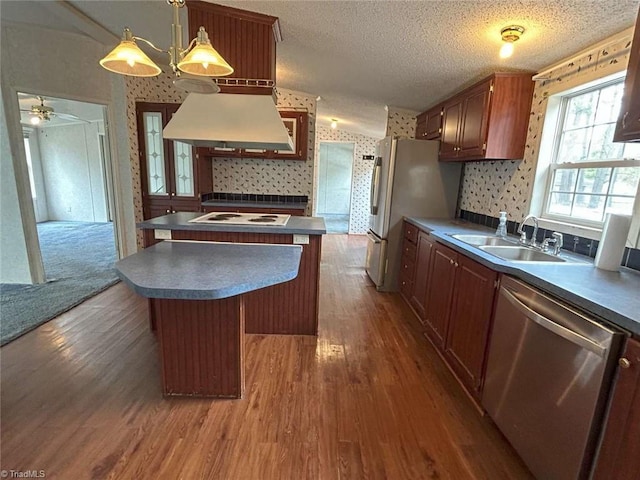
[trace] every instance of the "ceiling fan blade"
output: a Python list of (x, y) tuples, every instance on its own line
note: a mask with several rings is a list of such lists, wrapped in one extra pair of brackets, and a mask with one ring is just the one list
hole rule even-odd
[(72, 114), (61, 113), (55, 112), (53, 112), (50, 114), (64, 120), (70, 120), (83, 122), (87, 123), (91, 123), (90, 122)]

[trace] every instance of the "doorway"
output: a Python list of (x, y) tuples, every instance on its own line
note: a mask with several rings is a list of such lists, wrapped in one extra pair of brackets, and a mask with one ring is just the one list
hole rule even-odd
[(33, 94), (17, 93), (29, 181), (36, 222), (40, 254), (47, 283), (31, 285), (2, 284), (2, 317), (12, 321), (2, 322), (0, 340), (2, 344), (28, 331), (116, 282), (118, 278), (114, 268), (118, 255), (111, 209), (112, 201), (110, 172), (105, 128), (106, 106)]
[(351, 142), (320, 142), (319, 146), (318, 167), (318, 191), (316, 197), (316, 215), (325, 219), (327, 233), (349, 233), (349, 227), (353, 169), (355, 144)]

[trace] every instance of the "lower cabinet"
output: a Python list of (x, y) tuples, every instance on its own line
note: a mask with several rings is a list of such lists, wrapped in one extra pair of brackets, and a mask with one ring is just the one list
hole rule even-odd
[(605, 422), (604, 431), (592, 478), (596, 480), (637, 480), (640, 476), (640, 341), (633, 339), (629, 339), (619, 363), (617, 375), (613, 387), (609, 412)]
[(406, 282), (411, 285), (411, 296), (403, 295), (415, 311), (425, 328), (427, 336), (439, 351), (448, 365), (471, 395), (479, 401), (483, 382), (483, 375), (498, 276), (496, 272), (445, 246), (434, 241), (427, 232), (420, 231), (414, 253), (415, 265), (412, 279)]
[(414, 278), (411, 291), (410, 302), (416, 311), (420, 319), (423, 324), (426, 317), (426, 299), (430, 278), (430, 271), (433, 248), (435, 243), (430, 238), (429, 234), (421, 231), (418, 236), (415, 265), (415, 269)]
[(459, 261), (455, 264), (456, 272), (452, 303), (445, 344), (445, 354), (451, 366), (459, 378), (471, 392), (479, 398), (482, 386), (483, 374), (498, 276), (496, 272), (462, 255), (458, 255)]

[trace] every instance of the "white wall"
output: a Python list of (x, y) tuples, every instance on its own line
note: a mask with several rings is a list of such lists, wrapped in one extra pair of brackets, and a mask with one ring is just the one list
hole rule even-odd
[[(0, 55), (3, 104), (1, 128), (2, 148), (2, 201), (1, 217), (3, 241), (0, 251), (0, 282), (15, 282), (15, 275), (4, 268), (12, 263), (12, 271), (29, 271), (32, 281), (44, 281), (44, 273), (39, 255), (34, 213), (29, 191), (22, 132), (19, 122), (17, 91), (102, 104), (107, 106), (111, 128), (111, 170), (115, 178), (116, 216), (120, 252), (125, 255), (135, 251), (135, 228), (131, 184), (131, 173), (128, 154), (129, 146), (126, 128), (126, 111), (124, 79), (101, 68), (97, 62), (113, 46), (104, 46), (84, 36), (47, 29), (3, 24), (0, 34)], [(23, 235), (18, 227), (20, 214), (23, 220), (22, 225)], [(9, 246), (4, 243), (5, 236), (11, 239)], [(24, 281), (25, 275), (21, 273), (20, 278)], [(30, 260), (25, 263), (25, 255)]]
[(49, 220), (96, 222), (107, 222), (107, 216), (105, 184), (102, 170), (98, 132), (100, 126), (96, 123), (50, 127), (38, 129), (38, 138), (47, 195), (48, 215)]

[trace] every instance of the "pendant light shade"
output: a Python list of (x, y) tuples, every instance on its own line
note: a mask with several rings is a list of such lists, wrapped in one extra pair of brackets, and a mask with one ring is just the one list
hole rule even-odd
[(121, 42), (107, 55), (99, 62), (102, 67), (110, 71), (121, 74), (140, 77), (152, 77), (160, 74), (161, 70), (137, 45), (129, 29), (125, 28)]
[(178, 69), (183, 72), (194, 75), (205, 76), (225, 76), (231, 74), (234, 70), (212, 46), (204, 27), (200, 27), (197, 35), (196, 44), (181, 61), (177, 65)]

